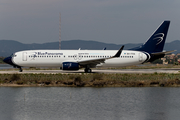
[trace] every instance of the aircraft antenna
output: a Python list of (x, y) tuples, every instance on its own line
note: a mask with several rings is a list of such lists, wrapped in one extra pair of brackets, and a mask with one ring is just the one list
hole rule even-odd
[(59, 49), (61, 49), (61, 13), (59, 13)]

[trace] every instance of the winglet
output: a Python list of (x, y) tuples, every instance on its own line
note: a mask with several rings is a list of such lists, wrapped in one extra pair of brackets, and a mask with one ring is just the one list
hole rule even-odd
[(113, 58), (116, 57), (120, 57), (122, 51), (124, 47), (124, 44), (119, 50), (113, 57)]

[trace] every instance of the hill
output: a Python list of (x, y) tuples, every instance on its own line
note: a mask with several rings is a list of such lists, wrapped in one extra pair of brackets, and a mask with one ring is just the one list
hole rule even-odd
[[(25, 44), (12, 40), (0, 40), (0, 56), (6, 57), (11, 55), (12, 53), (23, 50), (27, 50), (42, 49), (58, 49), (59, 47), (59, 42), (52, 42), (40, 44), (32, 43), (34, 44)], [(76, 40), (70, 40), (68, 41), (62, 41), (61, 44), (61, 49), (80, 49), (78, 48), (84, 49), (88, 49), (90, 50), (95, 49), (100, 50), (106, 47), (108, 51), (109, 50), (118, 50), (122, 45), (123, 44), (116, 45), (118, 44), (112, 44), (100, 42), (94, 41)], [(164, 50), (178, 50), (174, 53), (180, 53), (180, 40), (175, 40), (175, 41), (168, 43), (165, 44)], [(129, 49), (135, 47), (136, 47), (142, 44), (143, 43), (136, 44), (132, 44), (128, 43), (130, 44), (125, 44), (125, 48), (123, 49)]]

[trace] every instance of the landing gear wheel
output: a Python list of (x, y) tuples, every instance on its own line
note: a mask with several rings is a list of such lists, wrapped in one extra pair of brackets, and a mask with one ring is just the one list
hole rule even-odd
[(86, 73), (91, 73), (93, 71), (91, 69), (87, 68), (85, 68), (84, 71)]
[(91, 73), (93, 71), (90, 69), (88, 69), (88, 73)]
[(88, 68), (87, 70), (85, 67), (84, 72), (87, 73)]
[(19, 68), (19, 72), (22, 72), (23, 71), (21, 67)]

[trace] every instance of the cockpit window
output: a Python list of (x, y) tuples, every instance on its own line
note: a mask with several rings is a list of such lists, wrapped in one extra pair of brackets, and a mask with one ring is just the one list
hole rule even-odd
[(15, 55), (13, 54), (10, 56), (13, 57)]
[(16, 57), (17, 55), (16, 54), (12, 54), (11, 57)]

